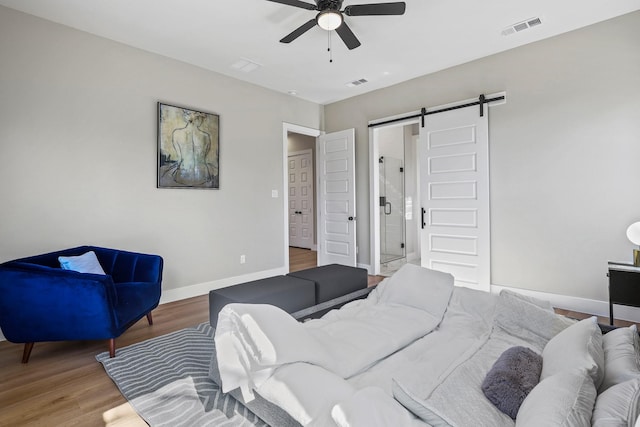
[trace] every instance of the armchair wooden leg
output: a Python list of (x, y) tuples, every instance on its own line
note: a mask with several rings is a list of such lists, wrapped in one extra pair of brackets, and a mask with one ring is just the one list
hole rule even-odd
[(153, 325), (152, 313), (150, 311), (146, 316), (149, 325)]
[(22, 363), (24, 364), (28, 363), (29, 358), (34, 344), (33, 342), (29, 343), (25, 343), (23, 353), (22, 359)]
[(115, 356), (115, 338), (111, 338), (109, 341), (109, 352), (110, 358), (116, 357)]

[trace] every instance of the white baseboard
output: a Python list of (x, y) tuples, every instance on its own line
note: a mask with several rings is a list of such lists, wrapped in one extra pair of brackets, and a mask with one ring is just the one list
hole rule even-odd
[(283, 266), (276, 269), (261, 271), (240, 276), (231, 277), (213, 281), (188, 286), (175, 289), (165, 290), (164, 289), (159, 304), (163, 304), (180, 300), (208, 294), (212, 290), (231, 286), (242, 283), (279, 275), (284, 275), (288, 273)]
[[(586, 313), (609, 318), (609, 305), (608, 301), (603, 301), (571, 296), (555, 294), (544, 292), (495, 285), (491, 285), (491, 292), (497, 294), (503, 289), (506, 289), (526, 295), (549, 301), (554, 307), (571, 311)], [(614, 318), (636, 323), (640, 323), (640, 308), (625, 306), (614, 304)]]

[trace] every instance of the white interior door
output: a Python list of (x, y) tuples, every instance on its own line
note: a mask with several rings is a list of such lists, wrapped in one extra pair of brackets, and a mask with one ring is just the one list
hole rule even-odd
[(490, 225), (488, 136), (488, 108), (484, 108), (484, 117), (480, 117), (478, 105), (426, 116), (425, 128), (420, 129), (419, 149), (421, 182), (421, 201), (423, 209), (423, 228), (421, 234), (421, 266), (451, 273), (455, 278), (456, 285), (490, 291)]
[(314, 229), (313, 212), (313, 176), (312, 153), (310, 149), (309, 151), (300, 154), (290, 155), (288, 158), (289, 194), (289, 246), (311, 249), (313, 245), (313, 233)]
[(334, 263), (352, 266), (356, 266), (356, 217), (355, 194), (355, 129), (351, 129), (343, 131), (322, 135), (318, 139), (317, 147), (318, 167), (318, 184), (319, 191), (318, 198), (319, 212), (318, 219), (319, 223), (318, 240), (318, 265), (324, 265)]

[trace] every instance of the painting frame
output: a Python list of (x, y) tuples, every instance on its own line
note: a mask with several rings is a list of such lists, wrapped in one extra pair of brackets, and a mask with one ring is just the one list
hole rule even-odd
[(157, 107), (157, 188), (190, 189), (219, 189), (220, 139), (220, 115), (191, 108), (158, 102)]

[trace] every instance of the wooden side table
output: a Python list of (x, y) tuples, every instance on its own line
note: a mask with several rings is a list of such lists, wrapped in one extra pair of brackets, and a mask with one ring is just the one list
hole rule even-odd
[(609, 262), (608, 265), (610, 325), (614, 324), (613, 304), (617, 304), (636, 307), (640, 307), (640, 267), (637, 267), (632, 264)]

